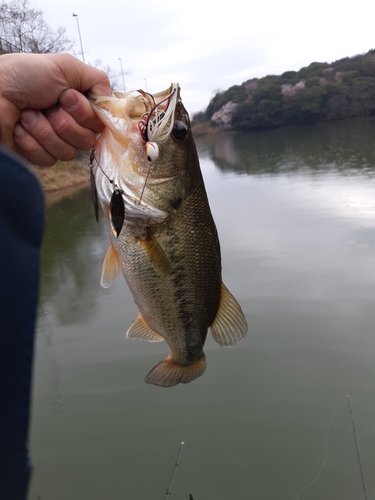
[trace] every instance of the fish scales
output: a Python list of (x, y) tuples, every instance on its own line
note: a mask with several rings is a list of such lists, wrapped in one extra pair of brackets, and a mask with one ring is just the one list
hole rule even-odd
[[(95, 172), (99, 198), (108, 223), (111, 244), (103, 265), (102, 285), (110, 286), (121, 269), (140, 312), (128, 330), (127, 337), (155, 341), (165, 340), (170, 348), (170, 355), (150, 371), (145, 382), (166, 387), (192, 381), (204, 372), (206, 365), (203, 349), (209, 326), (215, 340), (224, 346), (231, 346), (246, 336), (247, 324), (239, 304), (222, 283), (220, 245), (214, 221), (211, 214), (187, 113), (181, 102), (179, 84), (172, 84), (170, 89), (153, 97), (159, 98), (163, 123), (158, 136), (153, 130), (158, 125), (157, 116), (148, 131), (141, 133), (146, 118), (153, 119), (152, 101), (140, 91), (141, 97), (128, 94), (116, 95), (117, 102), (111, 105), (103, 98), (92, 97), (94, 108), (107, 127), (97, 141), (99, 167)], [(113, 230), (108, 203), (113, 188), (105, 177), (107, 163), (107, 170), (124, 193), (125, 219), (120, 234)], [(125, 140), (119, 137), (115, 112), (123, 99), (122, 117), (128, 118), (123, 133)], [(148, 136), (153, 134), (152, 153), (157, 154), (150, 163)], [(131, 117), (123, 111), (129, 108), (140, 110)], [(123, 151), (118, 147), (119, 140), (124, 142)], [(169, 95), (167, 104), (163, 104), (164, 95)]]
[[(215, 318), (219, 302), (221, 281), (220, 274), (220, 250), (216, 231), (206, 205), (202, 191), (198, 186), (188, 198), (182, 201), (175, 215), (169, 219), (160, 227), (155, 230), (154, 236), (165, 252), (172, 269), (171, 273), (167, 273), (155, 266), (141, 245), (137, 243), (137, 237), (131, 227), (125, 228), (124, 238), (119, 246), (120, 258), (124, 275), (140, 310), (149, 327), (160, 335), (166, 334), (165, 338), (173, 353), (174, 358), (180, 362), (190, 362), (200, 358), (208, 327)], [(207, 216), (196, 222), (203, 208)], [(207, 267), (207, 261), (213, 264)]]

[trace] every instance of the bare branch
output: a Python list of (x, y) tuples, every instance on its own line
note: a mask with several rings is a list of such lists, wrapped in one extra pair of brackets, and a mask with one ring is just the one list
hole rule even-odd
[(20, 51), (37, 53), (66, 52), (70, 51), (75, 42), (67, 37), (65, 28), (59, 26), (56, 31), (52, 30), (44, 18), (44, 13), (40, 10), (33, 8), (29, 0), (2, 0), (0, 3), (0, 37), (13, 45), (19, 47)]

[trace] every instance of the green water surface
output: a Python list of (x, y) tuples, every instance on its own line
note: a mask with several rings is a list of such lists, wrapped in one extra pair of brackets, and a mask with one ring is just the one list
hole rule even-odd
[(173, 483), (171, 500), (196, 500), (352, 500), (364, 498), (347, 399), (350, 394), (368, 498), (375, 500), (375, 120), (351, 121), (244, 134), (198, 138), (197, 144), (212, 211), (218, 228), (222, 249), (224, 282), (242, 305), (250, 329), (246, 339), (231, 349), (220, 348), (209, 335), (206, 345), (207, 371), (195, 382), (166, 389), (148, 385), (142, 381), (149, 370), (169, 353), (166, 344), (126, 340), (125, 333), (138, 311), (122, 277), (107, 291), (100, 286), (101, 265), (109, 243), (104, 221), (95, 222), (89, 192), (84, 190), (49, 207), (42, 255), (40, 302), (34, 368), (34, 383), (29, 447), (34, 469), (28, 500), (164, 500), (181, 441), (185, 442)]

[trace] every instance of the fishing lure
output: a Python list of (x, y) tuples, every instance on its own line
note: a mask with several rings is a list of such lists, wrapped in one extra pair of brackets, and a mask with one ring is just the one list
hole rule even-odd
[(113, 231), (116, 237), (118, 237), (122, 229), (125, 218), (125, 209), (124, 202), (122, 196), (123, 191), (116, 187), (115, 188), (110, 201), (110, 218)]
[[(110, 220), (113, 232), (117, 238), (122, 230), (125, 218), (125, 207), (122, 195), (125, 192), (114, 183), (114, 190), (110, 202)], [(114, 181), (108, 177), (101, 167), (95, 156), (95, 148), (91, 148), (90, 153), (90, 161), (89, 165), (90, 169), (90, 176), (91, 192), (94, 211), (97, 222), (99, 221), (98, 208), (98, 197), (94, 174), (93, 171), (94, 163), (93, 165), (94, 160), (103, 173), (112, 185)]]
[(93, 169), (94, 166), (93, 163), (95, 156), (95, 149), (91, 147), (90, 154), (90, 160), (89, 164), (90, 170), (90, 178), (91, 192), (92, 200), (95, 216), (97, 222), (99, 222), (98, 200), (98, 196)]
[[(141, 90), (138, 91), (149, 101), (151, 107), (150, 111), (144, 114), (138, 124), (138, 128), (145, 143), (146, 156), (149, 163), (149, 167), (141, 193), (139, 200), (135, 202), (140, 205), (149, 176), (151, 172), (152, 166), (159, 156), (159, 147), (155, 140), (157, 137), (159, 143), (167, 140), (174, 125), (172, 118), (174, 111), (178, 93), (175, 85), (171, 85), (169, 94), (163, 100), (156, 104), (153, 96)], [(96, 219), (98, 222), (98, 197), (93, 170), (93, 164), (94, 160), (105, 176), (114, 187), (110, 202), (110, 219), (112, 230), (117, 238), (120, 234), (125, 220), (125, 206), (123, 197), (124, 191), (117, 186), (108, 176), (103, 170), (96, 158), (95, 153), (95, 148), (90, 149), (90, 180), (93, 206)]]

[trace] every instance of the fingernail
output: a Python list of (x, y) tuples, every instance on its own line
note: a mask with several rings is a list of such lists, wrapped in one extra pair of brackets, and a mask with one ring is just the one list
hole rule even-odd
[(22, 112), (21, 117), (21, 121), (26, 125), (32, 125), (38, 120), (38, 116), (36, 112), (33, 110), (26, 110)]
[(14, 129), (13, 133), (16, 138), (21, 139), (25, 136), (25, 131), (23, 127), (19, 124), (16, 124)]
[(63, 92), (60, 97), (60, 103), (65, 110), (68, 111), (72, 111), (77, 105), (78, 101), (76, 96), (74, 92), (68, 90), (64, 92)]

